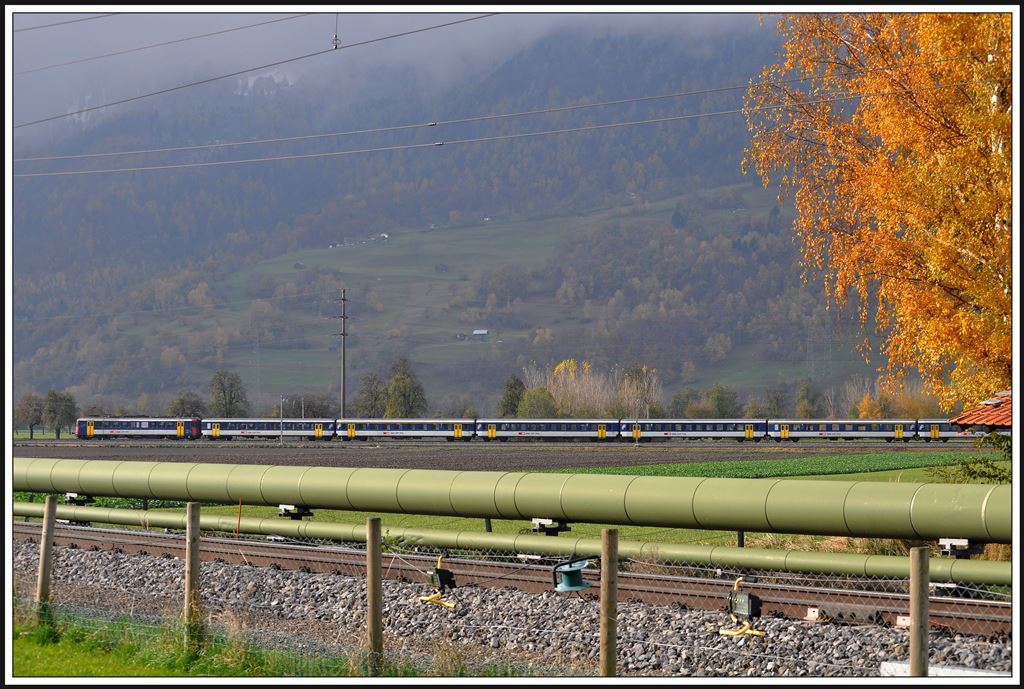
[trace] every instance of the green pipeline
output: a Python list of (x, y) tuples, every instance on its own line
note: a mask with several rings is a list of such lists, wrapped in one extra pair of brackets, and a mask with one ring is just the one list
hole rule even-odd
[(550, 518), (557, 521), (641, 526), (906, 539), (966, 538), (978, 542), (1011, 543), (1012, 535), (1010, 485), (820, 481), (789, 479), (742, 479), (363, 468), (345, 468), (195, 463), (13, 458), (13, 490), (46, 493), (72, 492), (92, 496), (111, 496), (273, 506), (281, 504), (342, 510), (508, 519)]
[[(780, 551), (752, 548), (697, 546), (619, 541), (619, 557), (640, 560), (799, 573), (819, 573), (853, 576), (909, 578), (909, 557), (820, 552)], [(397, 544), (408, 547), (421, 546), (539, 554), (572, 557), (601, 555), (601, 540), (559, 536), (499, 534), (481, 532), (383, 527), (382, 536)], [(357, 542), (366, 542), (366, 525), (321, 523), (280, 518), (242, 518), (214, 515), (200, 515), (200, 529), (209, 531)], [(151, 528), (186, 529), (186, 517), (184, 513), (57, 505), (57, 518), (83, 522), (94, 522)], [(948, 558), (931, 558), (929, 568), (930, 581), (938, 583), (951, 582), (1009, 586), (1012, 581), (1012, 563)], [(13, 504), (15, 517), (43, 517), (44, 504), (19, 502)]]

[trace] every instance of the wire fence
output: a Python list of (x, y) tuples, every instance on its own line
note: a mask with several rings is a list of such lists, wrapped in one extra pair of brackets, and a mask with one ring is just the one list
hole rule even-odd
[[(617, 569), (616, 673), (622, 676), (767, 677), (878, 677), (884, 662), (907, 662), (909, 580), (718, 567), (692, 562), (622, 559)], [(552, 555), (412, 546), (384, 541), (382, 560), (385, 664), (391, 673), (436, 676), (599, 676), (599, 557), (555, 572), (573, 559)], [(275, 651), (280, 657), (268, 672), (291, 676), (357, 675), (365, 670), (367, 595), (365, 544), (205, 533), (200, 588), (207, 644)], [(56, 547), (50, 597), (59, 623), (157, 636), (182, 615), (184, 564), (180, 559), (83, 548)], [(930, 587), (929, 664), (1009, 673), (1013, 660), (1011, 635), (991, 622), (1013, 608), (1010, 588), (954, 582)], [(32, 606), (39, 540), (14, 543), (15, 603), (26, 609)], [(277, 564), (268, 566), (251, 553), (249, 564), (230, 564), (226, 554), (256, 543), (275, 545)]]

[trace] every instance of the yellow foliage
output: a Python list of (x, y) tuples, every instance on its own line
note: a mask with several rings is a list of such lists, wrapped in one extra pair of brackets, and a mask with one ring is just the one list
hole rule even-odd
[(858, 403), (857, 407), (858, 411), (858, 418), (867, 419), (873, 419), (882, 418), (883, 414), (880, 406), (877, 400), (867, 392)]
[(801, 241), (804, 278), (818, 272), (824, 279), (827, 298), (841, 305), (853, 299), (864, 327), (872, 308), (888, 362), (885, 374), (893, 382), (915, 367), (947, 410), (958, 402), (972, 404), (1010, 386), (1012, 373), (1012, 54), (1010, 13), (919, 13), (807, 14), (784, 16), (777, 25), (785, 40), (783, 61), (767, 67), (747, 91), (747, 120), (753, 136), (743, 166), (753, 165), (767, 187), (773, 174), (779, 173), (780, 197), (792, 195), (798, 216), (793, 229)]

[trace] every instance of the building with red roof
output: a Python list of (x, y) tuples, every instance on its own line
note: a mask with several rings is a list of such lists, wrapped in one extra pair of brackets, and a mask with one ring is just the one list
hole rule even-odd
[(950, 419), (950, 423), (959, 426), (963, 431), (970, 428), (988, 433), (1001, 431), (1006, 432), (1012, 430), (1012, 390), (997, 392), (994, 397), (984, 401), (974, 407), (963, 412), (955, 418)]

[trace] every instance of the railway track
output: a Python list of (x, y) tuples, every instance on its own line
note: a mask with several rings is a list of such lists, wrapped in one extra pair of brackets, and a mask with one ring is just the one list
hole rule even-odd
[[(901, 624), (909, 609), (909, 594), (866, 590), (836, 584), (837, 577), (823, 578), (809, 584), (794, 584), (791, 576), (783, 573), (744, 578), (741, 589), (760, 598), (762, 615), (799, 619), (814, 616), (839, 622), (893, 625)], [(365, 553), (353, 548), (205, 536), (201, 542), (201, 560), (363, 577), (366, 570)], [(680, 605), (691, 609), (724, 610), (735, 581), (731, 574), (712, 579), (670, 573), (673, 568), (649, 563), (631, 563), (618, 574), (619, 601), (663, 605)], [(1012, 630), (1012, 602), (975, 599), (935, 593), (929, 598), (929, 621), (933, 628), (987, 636), (1009, 636)], [(513, 588), (535, 593), (553, 590), (551, 565), (558, 560), (509, 562), (453, 558), (444, 560), (444, 567), (453, 573), (457, 587), (478, 586)], [(55, 536), (55, 544), (94, 550), (109, 550), (155, 556), (184, 557), (185, 540), (182, 532), (154, 532), (59, 526)], [(424, 583), (424, 593), (431, 593), (428, 571), (437, 565), (436, 555), (383, 553), (382, 572), (386, 579)], [(40, 523), (21, 522), (12, 524), (15, 540), (39, 542)], [(584, 569), (582, 577), (592, 585), (579, 595), (597, 597), (599, 589), (598, 570)]]

